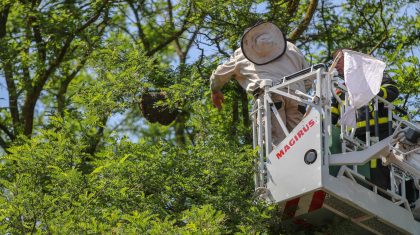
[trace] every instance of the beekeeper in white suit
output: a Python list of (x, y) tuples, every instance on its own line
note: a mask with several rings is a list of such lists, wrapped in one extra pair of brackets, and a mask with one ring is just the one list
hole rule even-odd
[[(224, 101), (224, 96), (221, 90), (224, 85), (232, 78), (238, 81), (241, 86), (248, 92), (257, 97), (264, 92), (258, 87), (262, 81), (266, 79), (271, 80), (275, 83), (279, 81), (284, 77), (299, 71), (308, 67), (303, 55), (295, 45), (287, 41), (281, 30), (274, 24), (270, 22), (264, 22), (256, 25), (245, 31), (241, 41), (241, 47), (237, 49), (228, 61), (219, 66), (211, 75), (210, 80), (213, 104), (220, 110)], [(273, 95), (272, 98), (281, 117), (290, 132), (302, 119), (305, 108), (298, 105), (297, 101), (277, 95)], [(274, 145), (280, 143), (286, 136), (272, 113), (271, 118), (272, 122), (272, 137)], [(305, 86), (311, 85), (300, 82), (290, 86), (290, 89), (305, 92)]]

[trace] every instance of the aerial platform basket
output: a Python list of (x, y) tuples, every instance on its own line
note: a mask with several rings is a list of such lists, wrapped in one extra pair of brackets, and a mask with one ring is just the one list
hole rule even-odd
[[(285, 78), (280, 84), (261, 83), (264, 94), (259, 96), (254, 102), (252, 115), (253, 119), (254, 147), (258, 149), (259, 156), (256, 160), (256, 173), (255, 177), (256, 195), (270, 202), (280, 204), (282, 223), (303, 227), (325, 225), (338, 218), (346, 219), (355, 225), (354, 229), (359, 234), (420, 234), (420, 224), (413, 216), (414, 206), (406, 198), (405, 182), (410, 179), (414, 181), (419, 191), (418, 168), (410, 167), (408, 162), (401, 164), (392, 153), (392, 136), (380, 141), (367, 134), (366, 143), (354, 138), (354, 130), (342, 125), (337, 138), (333, 138), (334, 127), (331, 123), (331, 98), (336, 88), (344, 89), (326, 70), (326, 66), (321, 64), (312, 67)], [(295, 100), (307, 106), (307, 111), (302, 121), (289, 133), (274, 106), (271, 98), (271, 94), (279, 94)], [(372, 159), (380, 159), (390, 164), (392, 189), (385, 190), (370, 182), (360, 169)], [(393, 112), (396, 107), (377, 96), (373, 103), (383, 102), (387, 104), (390, 123), (398, 130), (402, 126), (420, 132), (419, 127), (400, 118)], [(271, 111), (287, 135), (279, 145), (273, 147), (271, 139), (271, 122), (270, 115)], [(308, 94), (290, 89), (290, 85), (296, 82), (309, 80), (313, 82), (312, 91)], [(334, 145), (340, 149), (337, 154), (331, 149)], [(347, 97), (343, 104), (348, 102)]]

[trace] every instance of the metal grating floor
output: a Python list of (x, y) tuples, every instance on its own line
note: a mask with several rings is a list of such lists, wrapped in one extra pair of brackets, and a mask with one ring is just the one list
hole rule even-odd
[(341, 200), (338, 199), (332, 195), (327, 193), (326, 198), (325, 196), (324, 204), (325, 204), (337, 210), (350, 217), (351, 218), (358, 218), (364, 216), (368, 215), (367, 214), (360, 210), (356, 208), (349, 205)]
[(362, 224), (364, 224), (369, 227), (378, 232), (385, 235), (394, 235), (405, 234), (400, 231), (384, 223), (377, 218), (375, 217), (372, 218), (362, 222)]
[[(345, 215), (352, 219), (356, 220), (357, 218), (361, 218), (369, 215), (361, 210), (356, 208), (330, 194), (327, 193), (324, 204)], [(379, 234), (394, 235), (405, 234), (398, 230), (383, 222), (376, 217), (373, 217), (359, 222), (352, 221), (363, 226), (368, 227), (374, 231)]]

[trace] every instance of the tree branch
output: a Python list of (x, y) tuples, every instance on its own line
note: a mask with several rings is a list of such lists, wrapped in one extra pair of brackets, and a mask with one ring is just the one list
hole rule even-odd
[(18, 97), (17, 91), (14, 79), (13, 78), (13, 66), (10, 61), (6, 61), (3, 66), (5, 73), (5, 77), (8, 91), (9, 99), (9, 107), (13, 125), (14, 130), (14, 134), (15, 134), (19, 133), (20, 125), (21, 125), (19, 116)]
[(133, 41), (134, 42), (138, 41), (137, 40), (135, 37), (126, 27), (119, 25), (118, 27), (122, 29), (129, 37), (130, 35), (130, 37)]
[(28, 136), (32, 135), (33, 125), (34, 111), (36, 103), (48, 79), (54, 72), (61, 63), (66, 55), (69, 48), (76, 35), (80, 34), (84, 30), (92, 24), (98, 19), (106, 5), (107, 0), (96, 13), (79, 28), (75, 30), (75, 32), (68, 36), (68, 37), (65, 41), (63, 46), (60, 50), (57, 57), (52, 61), (47, 69), (36, 79), (35, 84), (32, 88), (28, 93), (26, 97), (22, 113), (24, 121), (24, 134)]
[[(146, 37), (145, 36), (141, 23), (141, 21), (140, 17), (138, 13), (139, 8), (136, 8), (132, 2), (130, 0), (128, 3), (136, 19), (136, 21), (135, 23), (137, 27), (138, 31), (138, 35), (144, 47), (145, 51), (149, 51), (150, 49), (150, 45)], [(144, 0), (138, 5), (143, 5), (145, 1)]]
[(326, 9), (324, 3), (325, 5), (325, 0), (321, 0), (321, 17), (325, 31), (326, 31), (327, 43), (327, 55), (328, 57), (332, 56), (332, 52), (331, 51), (333, 48), (333, 42), (330, 31), (330, 27), (328, 27), (326, 20), (325, 11)]
[(71, 35), (73, 36), (68, 37), (55, 60), (51, 63), (49, 67), (44, 73), (40, 75), (35, 84), (30, 90), (27, 95), (24, 104), (22, 112), (23, 117), (24, 121), (24, 134), (28, 136), (32, 135), (33, 123), (33, 119), (35, 106), (37, 101), (46, 82), (50, 76), (56, 69), (62, 61), (75, 36)]
[(318, 0), (311, 0), (310, 2), (304, 18), (294, 31), (291, 33), (288, 39), (292, 42), (294, 42), (307, 28), (316, 10), (317, 4), (318, 4)]
[(369, 55), (373, 55), (371, 54), (382, 45), (388, 38), (388, 34), (384, 35), (380, 41), (368, 52)]
[[(180, 60), (180, 64), (182, 65), (185, 64), (186, 56), (185, 52), (182, 49), (182, 47), (179, 39), (181, 39), (178, 37), (176, 38), (175, 39), (175, 50)], [(167, 9), (169, 17), (169, 21), (170, 27), (172, 31), (175, 31), (175, 25), (173, 17), (173, 9), (172, 2), (171, 0), (167, 0), (167, 5), (168, 5)]]
[(180, 30), (176, 32), (175, 32), (169, 37), (161, 43), (154, 48), (148, 51), (147, 50), (146, 56), (151, 56), (155, 54), (157, 52), (165, 47), (170, 43), (180, 36), (187, 30), (188, 26), (188, 22), (191, 12), (191, 8), (189, 8), (187, 14), (186, 14)]
[(68, 75), (61, 84), (60, 88), (57, 95), (57, 109), (61, 116), (64, 116), (64, 109), (66, 105), (65, 99), (65, 95), (67, 92), (68, 87), (70, 83), (79, 72), (84, 66), (87, 60), (88, 55), (86, 55), (77, 66), (73, 71), (73, 72)]
[(46, 52), (45, 43), (42, 37), (41, 32), (37, 18), (34, 16), (29, 16), (28, 23), (29, 27), (31, 27), (33, 32), (33, 34), (36, 44), (36, 46), (38, 50), (38, 55), (41, 61), (45, 62), (46, 60)]
[(371, 49), (369, 53), (370, 55), (377, 49), (388, 39), (389, 35), (388, 29), (388, 25), (385, 20), (383, 14), (383, 3), (384, 2), (380, 1), (380, 17), (385, 29), (385, 34), (379, 42)]
[(100, 142), (103, 136), (105, 127), (108, 120), (107, 116), (101, 119), (101, 124), (97, 129), (97, 133), (93, 135), (93, 136), (89, 138), (90, 145), (86, 148), (84, 152), (91, 154), (89, 155), (94, 155)]
[(287, 17), (286, 17), (284, 25), (287, 26), (290, 24), (291, 19), (295, 16), (296, 12), (298, 12), (299, 2), (299, 0), (289, 0), (291, 1), (287, 1)]
[(203, 65), (204, 53), (204, 49), (199, 46), (199, 44), (197, 44), (198, 51), (199, 49), (201, 53), (200, 52), (200, 57), (198, 58), (200, 58), (196, 64), (196, 66), (200, 75), (201, 78), (206, 80), (207, 82), (208, 76), (205, 76), (202, 70), (202, 67), (199, 65)]
[(174, 31), (175, 27), (175, 26), (173, 18), (173, 7), (172, 2), (171, 0), (167, 0), (168, 10), (169, 17), (169, 21), (171, 25), (171, 27)]
[(4, 37), (5, 37), (6, 33), (6, 25), (8, 17), (9, 11), (10, 11), (11, 3), (10, 3), (6, 5), (0, 13), (0, 39)]
[(200, 28), (200, 27), (197, 26), (197, 27), (193, 33), (193, 34), (188, 43), (187, 44), (185, 53), (187, 54), (195, 40), (199, 32)]

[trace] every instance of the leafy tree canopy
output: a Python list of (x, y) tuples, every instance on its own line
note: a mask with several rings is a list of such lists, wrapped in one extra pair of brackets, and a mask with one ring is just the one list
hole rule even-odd
[[(0, 179), (0, 232), (5, 233), (131, 233), (164, 234), (277, 233), (282, 230), (274, 207), (255, 200), (253, 178), (255, 153), (252, 149), (249, 116), (250, 97), (233, 81), (225, 87), (226, 103), (220, 113), (210, 103), (209, 78), (212, 70), (236, 49), (244, 29), (261, 19), (270, 20), (279, 25), (290, 40), (297, 44), (311, 64), (328, 62), (334, 49), (345, 47), (371, 54), (387, 62), (389, 72), (398, 83), (402, 94), (396, 104), (407, 109), (418, 121), (419, 109), (420, 66), (419, 61), (420, 15), (418, 2), (407, 0), (374, 1), (362, 0), (332, 1), (328, 0), (292, 1), (230, 0), (223, 1), (193, 0), (124, 0), (83, 1), (77, 0), (3, 0), (0, 4), (0, 143), (1, 150)], [(147, 122), (139, 108), (142, 95), (156, 92), (167, 98), (157, 101), (154, 106), (174, 110), (175, 121), (168, 126)]]

